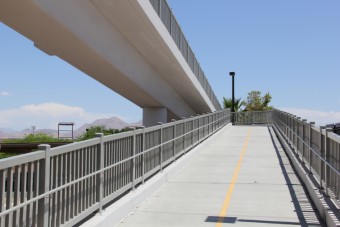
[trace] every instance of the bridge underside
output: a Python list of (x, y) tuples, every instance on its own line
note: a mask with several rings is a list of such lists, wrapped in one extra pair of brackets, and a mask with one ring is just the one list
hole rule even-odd
[(166, 108), (167, 116), (161, 116), (167, 119), (193, 116), (199, 113), (216, 111), (207, 95), (185, 61), (173, 40), (151, 5), (149, 1), (121, 0), (114, 1), (106, 0), (93, 0), (89, 1), (77, 0), (72, 1), (64, 0), (57, 1), (35, 0), (1, 0), (0, 15), (0, 21), (32, 40), (35, 46), (48, 54), (57, 56), (142, 108)]

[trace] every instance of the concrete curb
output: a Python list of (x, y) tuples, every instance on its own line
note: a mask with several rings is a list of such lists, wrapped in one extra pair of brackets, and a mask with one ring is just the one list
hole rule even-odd
[(320, 191), (317, 185), (314, 184), (312, 178), (314, 176), (306, 172), (304, 167), (301, 163), (297, 158), (275, 125), (274, 124), (273, 128), (281, 143), (285, 151), (292, 163), (294, 168), (299, 176), (303, 182), (307, 190), (309, 195), (313, 202), (318, 212), (321, 217), (325, 222), (328, 227), (340, 227), (340, 222), (337, 216), (338, 210), (332, 209), (328, 206), (333, 202), (329, 199), (331, 198), (326, 197)]
[[(203, 146), (202, 142), (195, 147), (187, 153), (166, 168), (161, 172), (158, 173), (147, 181), (146, 181), (144, 185), (140, 185), (135, 191), (132, 191), (104, 210), (103, 210), (102, 214), (98, 214), (80, 226), (83, 227), (94, 227), (92, 226), (100, 227), (113, 226), (119, 224), (122, 220), (139, 206), (143, 201), (149, 197), (154, 193), (173, 176), (191, 160), (197, 155), (199, 150)], [(216, 136), (231, 127), (230, 123), (206, 139), (207, 142), (211, 140)]]

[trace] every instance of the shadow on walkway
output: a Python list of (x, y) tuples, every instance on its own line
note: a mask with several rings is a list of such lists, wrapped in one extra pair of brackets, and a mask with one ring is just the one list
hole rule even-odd
[(299, 222), (297, 222), (266, 220), (239, 219), (236, 217), (227, 217), (209, 216), (205, 221), (209, 223), (224, 223), (228, 224), (247, 223), (254, 223), (266, 225), (291, 226), (298, 226), (307, 227), (316, 226), (323, 227), (327, 226), (322, 222), (316, 210), (312, 205), (311, 200), (308, 196), (308, 192), (302, 184), (291, 164), (274, 131), (270, 126), (266, 126), (268, 129), (269, 134), (278, 159), (281, 170), (284, 177), (291, 196), (292, 202), (294, 206)]
[[(316, 210), (313, 206), (310, 198), (308, 197), (308, 193), (301, 181), (297, 175), (288, 158), (278, 139), (273, 131), (272, 127), (267, 127), (274, 147), (278, 158), (283, 175), (285, 179), (295, 208), (295, 212), (296, 212), (300, 222), (300, 225), (304, 227), (311, 226), (326, 226), (322, 221), (319, 216)], [(290, 173), (286, 170), (288, 166), (292, 171)], [(283, 159), (286, 159), (290, 163), (284, 163)], [(294, 181), (299, 183), (297, 184), (291, 183)]]

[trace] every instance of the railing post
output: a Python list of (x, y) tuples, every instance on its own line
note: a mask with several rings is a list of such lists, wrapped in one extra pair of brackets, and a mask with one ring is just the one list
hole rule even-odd
[(142, 184), (144, 184), (145, 180), (145, 152), (144, 154), (145, 148), (145, 128), (146, 127), (142, 126), (143, 130), (142, 128), (143, 131), (142, 136), (142, 153), (143, 151), (142, 156)]
[(291, 143), (294, 150), (295, 152), (295, 117), (296, 117), (295, 115), (291, 115)]
[[(324, 152), (325, 147), (323, 137), (323, 129), (325, 129), (325, 127), (324, 126), (320, 126), (320, 148), (319, 146), (320, 152), (320, 156), (323, 158), (325, 158), (325, 150)], [(325, 168), (324, 166), (325, 164), (323, 160), (321, 158), (320, 160), (319, 172), (320, 182), (320, 189), (323, 189), (323, 183), (322, 183), (325, 177), (324, 168)]]
[(291, 145), (293, 148), (295, 152), (295, 146), (294, 142), (295, 134), (294, 135), (295, 131), (294, 122), (295, 117), (294, 115), (290, 115), (290, 129), (291, 127), (290, 133), (290, 137)]
[(203, 122), (202, 127), (203, 125), (202, 130), (202, 132), (203, 136), (202, 134), (203, 138), (202, 138), (204, 141), (205, 137), (205, 130), (206, 126), (205, 128), (206, 124), (205, 117), (206, 119), (205, 113), (203, 113), (202, 116), (202, 124)]
[(185, 119), (185, 117), (182, 117), (183, 125), (183, 129), (181, 138), (182, 142), (183, 153), (185, 154), (185, 141), (186, 135), (185, 137), (186, 131), (186, 122), (184, 121)]
[[(297, 122), (296, 126), (297, 126), (296, 138), (296, 142), (297, 152), (298, 156), (301, 156), (300, 143), (300, 131), (301, 117), (297, 117), (296, 124)], [(304, 158), (300, 159), (303, 160), (303, 159)]]
[(173, 124), (174, 122), (173, 127), (173, 161), (176, 161), (176, 120), (174, 119), (172, 119)]
[(294, 135), (295, 131), (293, 130), (295, 130), (294, 125), (294, 115), (290, 115), (290, 143), (291, 145), (294, 149), (295, 151), (294, 139)]
[(158, 125), (160, 125), (160, 154), (159, 156), (160, 160), (160, 171), (164, 170), (163, 169), (163, 124), (162, 122), (158, 122)]
[(229, 109), (229, 115), (226, 114), (227, 119), (228, 118), (227, 122), (228, 121), (227, 123), (230, 123), (231, 121), (231, 113)]
[(131, 164), (132, 166), (131, 170), (132, 186), (132, 190), (135, 190), (135, 172), (136, 156), (135, 158), (136, 150), (136, 129), (135, 127), (131, 127), (132, 131), (133, 129), (133, 133), (132, 154)]
[[(38, 150), (46, 152), (45, 153), (45, 159), (43, 159), (40, 163), (40, 169), (39, 174), (40, 172), (39, 187), (39, 193), (40, 195), (45, 193), (49, 191), (50, 190), (49, 185), (50, 187), (50, 159), (51, 155), (50, 151), (51, 147), (50, 145), (42, 144), (38, 146)], [(38, 203), (38, 226), (41, 227), (46, 227), (50, 226), (49, 219), (49, 200), (50, 196), (46, 196), (44, 199), (40, 199)]]
[(286, 136), (285, 134), (286, 137), (287, 142), (288, 140), (289, 126), (289, 115), (287, 113), (283, 113), (283, 118), (285, 119), (284, 124), (285, 122)]
[(162, 4), (162, 0), (159, 0), (159, 16), (162, 21), (162, 11), (161, 13), (162, 9), (161, 11), (162, 7), (161, 8)]
[(206, 127), (205, 136), (204, 138), (206, 139), (209, 135), (209, 129), (210, 125), (209, 127), (210, 119), (208, 111), (206, 114), (206, 120), (205, 127), (206, 125), (205, 129)]
[(288, 141), (291, 146), (291, 140), (292, 142), (291, 135), (292, 130), (291, 132), (292, 129), (291, 118), (291, 114), (288, 114), (288, 130), (289, 128), (288, 133)]
[(210, 113), (207, 113), (207, 136), (209, 136), (210, 132)]
[(194, 116), (191, 116), (191, 124), (192, 122), (191, 127), (192, 125), (191, 130), (191, 147), (193, 147), (194, 141), (194, 123), (195, 119)]
[[(104, 182), (104, 172), (100, 172), (98, 176), (97, 177), (97, 196), (99, 204), (99, 211), (100, 215), (102, 213), (103, 203)], [(98, 146), (98, 161), (97, 166), (98, 164), (98, 169), (96, 170), (102, 170), (104, 167), (104, 145), (103, 140), (104, 134), (102, 133), (95, 133), (96, 137), (100, 139), (100, 142)]]
[(212, 113), (209, 113), (208, 119), (209, 119), (208, 135), (212, 134), (211, 133), (212, 125)]
[(198, 120), (197, 129), (198, 141), (197, 141), (199, 144), (200, 140), (200, 118), (198, 113), (197, 115), (197, 122)]
[(298, 138), (296, 138), (297, 134), (297, 129), (296, 124), (297, 126), (297, 119), (296, 121), (297, 116), (295, 115), (293, 115), (293, 144), (296, 155), (297, 155), (296, 139)]
[(302, 122), (302, 163), (305, 163), (305, 148), (306, 146), (305, 141), (306, 143), (305, 139), (306, 133), (305, 126), (307, 122), (307, 119), (303, 119)]
[(327, 197), (329, 196), (328, 189), (329, 184), (328, 180), (330, 173), (330, 169), (326, 163), (329, 163), (330, 161), (330, 148), (329, 133), (333, 132), (333, 129), (331, 128), (326, 128), (325, 133), (325, 162), (326, 160), (325, 167), (325, 188), (324, 186), (325, 193)]
[(308, 131), (309, 129), (308, 135), (309, 133), (309, 173), (312, 173), (312, 158), (311, 158), (313, 153), (312, 149), (313, 143), (312, 128), (315, 124), (315, 122), (311, 122), (309, 123), (309, 127)]

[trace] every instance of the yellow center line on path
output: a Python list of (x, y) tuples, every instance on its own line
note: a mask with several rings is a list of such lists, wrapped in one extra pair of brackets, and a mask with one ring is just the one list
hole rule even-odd
[(224, 217), (226, 217), (230, 202), (231, 198), (235, 185), (241, 166), (243, 158), (247, 149), (251, 132), (251, 129), (249, 129), (247, 135), (246, 139), (243, 146), (242, 151), (235, 170), (233, 176), (232, 180), (230, 184), (229, 188), (224, 201), (223, 206), (221, 210), (218, 219), (218, 223), (217, 221), (216, 227), (222, 227), (223, 223)]

